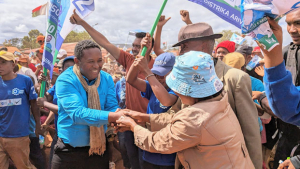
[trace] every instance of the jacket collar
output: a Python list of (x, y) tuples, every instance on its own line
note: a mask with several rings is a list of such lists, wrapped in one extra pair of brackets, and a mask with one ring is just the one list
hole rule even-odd
[(223, 82), (224, 82), (224, 71), (226, 66), (225, 63), (218, 59), (217, 64), (215, 66), (215, 71), (219, 79)]

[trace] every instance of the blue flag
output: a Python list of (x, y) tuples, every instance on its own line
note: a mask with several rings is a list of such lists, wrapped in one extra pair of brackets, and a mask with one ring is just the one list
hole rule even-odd
[(221, 18), (230, 23), (234, 25), (239, 28), (241, 28), (242, 23), (241, 14), (240, 10), (241, 0), (188, 0), (190, 1), (198, 4), (203, 6), (214, 13)]
[(49, 13), (48, 22), (48, 26), (45, 38), (45, 43), (42, 61), (42, 66), (50, 71), (50, 76), (52, 79), (53, 66), (53, 62), (56, 58), (54, 57), (55, 53), (55, 47), (57, 35), (57, 29), (58, 19), (60, 11), (61, 3), (60, 5), (60, 0), (51, 0), (50, 3)]
[(59, 17), (59, 21), (57, 34), (56, 51), (59, 51), (64, 40), (69, 33), (73, 30), (76, 25), (71, 24), (71, 23), (69, 20), (69, 19), (73, 13), (73, 10), (76, 9), (76, 13), (82, 18), (84, 18), (94, 11), (95, 7), (94, 0), (61, 0), (61, 11)]

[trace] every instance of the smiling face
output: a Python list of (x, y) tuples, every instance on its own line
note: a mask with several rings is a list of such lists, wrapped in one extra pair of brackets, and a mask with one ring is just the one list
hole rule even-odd
[(101, 71), (103, 63), (102, 60), (102, 56), (101, 52), (99, 48), (87, 48), (89, 49), (84, 49), (82, 52), (83, 55), (81, 59), (80, 57), (80, 61), (78, 58), (75, 58), (75, 63), (79, 66), (81, 74), (87, 78), (89, 80), (93, 80), (97, 78), (100, 71)]
[(223, 60), (223, 59), (225, 56), (226, 55), (229, 53), (228, 50), (222, 47), (219, 47), (216, 52), (216, 57), (221, 60)]
[(298, 10), (300, 9), (296, 10), (286, 15), (287, 29), (287, 30), (290, 35), (292, 39), (294, 44), (299, 45), (300, 45), (300, 10)]
[(136, 38), (132, 44), (132, 53), (135, 57), (136, 56), (138, 55), (141, 48), (141, 44), (142, 38)]

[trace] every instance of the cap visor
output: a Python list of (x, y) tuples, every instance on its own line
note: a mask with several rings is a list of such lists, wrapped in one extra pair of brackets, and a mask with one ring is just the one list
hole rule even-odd
[(224, 35), (220, 34), (215, 34), (208, 36), (204, 36), (192, 38), (186, 39), (179, 42), (173, 45), (172, 47), (181, 46), (179, 45), (190, 40), (203, 39), (207, 39), (205, 38), (209, 39), (207, 38), (218, 39), (220, 38)]
[(172, 69), (172, 67), (154, 67), (151, 69), (152, 73), (153, 73), (160, 76), (164, 76), (169, 73)]

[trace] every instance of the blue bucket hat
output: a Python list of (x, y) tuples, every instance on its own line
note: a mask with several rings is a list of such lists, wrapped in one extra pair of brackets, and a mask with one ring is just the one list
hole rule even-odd
[(164, 76), (172, 70), (175, 63), (175, 57), (173, 53), (162, 53), (156, 58), (152, 69), (150, 70), (155, 74), (156, 74), (160, 76)]
[(176, 57), (176, 61), (171, 73), (167, 76), (166, 81), (167, 85), (174, 91), (182, 95), (187, 96), (194, 98), (204, 98), (215, 94), (222, 90), (223, 84), (216, 74), (214, 67), (214, 63), (212, 58), (209, 54), (201, 52), (195, 51), (190, 51), (180, 56)]

